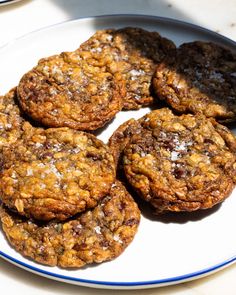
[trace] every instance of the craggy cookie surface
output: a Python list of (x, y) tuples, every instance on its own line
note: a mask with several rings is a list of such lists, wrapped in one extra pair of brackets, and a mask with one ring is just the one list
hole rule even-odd
[(78, 52), (64, 52), (64, 53), (40, 60), (37, 66), (23, 76), (18, 87), (18, 91), (19, 101), (24, 111), (35, 120), (49, 127), (69, 127), (80, 130), (94, 130), (102, 126), (113, 118), (117, 112), (121, 110), (122, 106), (122, 98), (124, 94), (124, 84), (118, 75), (113, 75), (107, 72), (104, 66), (94, 66), (83, 60)]
[(131, 137), (135, 134), (137, 134), (141, 132), (141, 128), (142, 128), (138, 121), (134, 119), (130, 119), (122, 124), (117, 128), (109, 139), (108, 145), (113, 156), (115, 162), (115, 166), (119, 169), (119, 166), (123, 164), (122, 163), (123, 152), (126, 146), (129, 142)]
[(236, 179), (236, 139), (227, 128), (217, 123), (212, 119), (208, 119), (202, 115), (188, 115), (176, 116), (168, 109), (163, 108), (150, 113), (139, 120), (143, 128), (141, 132), (132, 136), (124, 151), (124, 168), (128, 181), (140, 195), (154, 206), (157, 212), (169, 211), (190, 211), (209, 208), (225, 199), (231, 192), (234, 186)]
[(19, 108), (17, 104), (16, 103), (16, 88), (11, 89), (6, 95), (2, 96), (0, 96), (0, 147), (7, 146), (17, 141), (18, 138), (20, 138), (22, 131), (22, 127), (24, 123), (24, 119), (21, 116)]
[(172, 55), (175, 50), (175, 46), (173, 42), (160, 36), (157, 32), (150, 32), (140, 28), (134, 28), (129, 27), (115, 30), (114, 29), (97, 31), (90, 39), (81, 45), (82, 55), (87, 59), (92, 58), (96, 64), (100, 64), (106, 61), (108, 65), (108, 71), (114, 74), (120, 73), (126, 85), (126, 94), (123, 99), (124, 101), (124, 109), (138, 109), (142, 106), (151, 104), (153, 101), (153, 94), (151, 88), (151, 80), (157, 65), (160, 62), (168, 55)]
[(3, 229), (11, 245), (24, 256), (29, 257), (40, 263), (52, 266), (57, 265), (64, 268), (75, 267), (82, 267), (87, 264), (96, 263), (100, 263), (104, 261), (113, 259), (120, 255), (133, 239), (138, 227), (140, 219), (140, 213), (136, 204), (121, 183), (115, 182), (112, 187), (110, 192), (97, 207), (84, 213), (68, 221), (61, 223), (51, 223), (43, 225), (39, 225), (33, 221), (24, 219), (15, 215), (5, 208), (0, 208), (0, 215)]
[(2, 201), (9, 207), (17, 211), (21, 214), (43, 220), (48, 220), (52, 219), (63, 220), (77, 213), (96, 206), (99, 200), (108, 193), (115, 177), (115, 170), (113, 158), (109, 151), (108, 147), (94, 136), (81, 131), (77, 131), (67, 128), (49, 129), (45, 130), (31, 127), (25, 130), (22, 140), (10, 149), (5, 149), (3, 153), (3, 169), (1, 173), (0, 189)]
[(224, 48), (216, 44), (197, 41), (196, 42), (188, 43), (181, 45), (177, 51), (177, 55), (174, 63), (163, 63), (157, 67), (153, 82), (154, 88), (160, 99), (164, 99), (171, 107), (180, 112), (202, 113), (208, 117), (214, 117), (220, 121), (236, 121), (236, 55)]

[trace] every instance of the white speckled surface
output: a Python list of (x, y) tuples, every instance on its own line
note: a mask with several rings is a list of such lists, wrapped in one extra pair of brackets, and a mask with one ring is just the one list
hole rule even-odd
[[(0, 6), (0, 25), (1, 29), (0, 40), (0, 46), (1, 46), (22, 35), (46, 26), (71, 19), (87, 16), (104, 14), (129, 13), (148, 14), (169, 17), (193, 23), (208, 28), (236, 41), (236, 0), (230, 0), (226, 1), (218, 0), (167, 0), (169, 1), (161, 0), (88, 0), (84, 1), (80, 0), (24, 0), (10, 5)], [(38, 294), (42, 295), (51, 294), (91, 294), (102, 295), (111, 294), (110, 290), (98, 290), (70, 285), (46, 279), (30, 273), (16, 267), (0, 258), (0, 279), (2, 294), (22, 294), (27, 295)], [(177, 294), (178, 295), (236, 295), (236, 264), (204, 278), (174, 286), (152, 289), (132, 291), (112, 291), (114, 295), (122, 294), (167, 295)], [(0, 88), (4, 82), (0, 80)]]

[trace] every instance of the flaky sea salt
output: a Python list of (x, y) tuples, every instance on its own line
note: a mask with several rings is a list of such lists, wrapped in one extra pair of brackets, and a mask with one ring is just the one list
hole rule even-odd
[(113, 37), (112, 35), (107, 35), (106, 38), (108, 41), (112, 41)]
[(60, 172), (58, 170), (54, 164), (50, 163), (49, 169), (48, 169), (44, 172), (48, 174), (51, 173), (53, 173), (56, 177), (60, 179), (61, 177), (62, 179), (62, 176)]
[(145, 157), (146, 155), (146, 153), (142, 151), (141, 151), (140, 155), (142, 156), (140, 157)]
[(45, 166), (45, 164), (41, 163), (40, 163), (36, 165), (39, 167), (42, 168), (46, 167)]
[(115, 234), (113, 237), (113, 240), (121, 244), (124, 242), (120, 239), (120, 236)]
[(32, 176), (33, 174), (33, 170), (30, 168), (28, 168), (27, 171), (26, 176)]
[(12, 128), (12, 124), (9, 124), (9, 123), (4, 126), (7, 128)]
[(49, 93), (52, 95), (56, 95), (57, 93), (56, 89), (52, 87), (50, 88), (49, 89)]
[(136, 70), (134, 69), (130, 71), (131, 76), (140, 76), (144, 74), (145, 72), (142, 70)]
[(146, 73), (142, 70), (136, 70), (134, 69), (129, 72), (131, 76), (131, 80), (136, 80), (137, 78), (138, 77), (143, 75)]
[(96, 226), (94, 229), (97, 234), (101, 234), (101, 230), (100, 226)]
[(43, 146), (43, 144), (42, 144), (38, 142), (35, 144), (36, 148), (39, 148)]
[(56, 75), (62, 75), (63, 74), (61, 70), (58, 66), (53, 66), (52, 70), (52, 74), (54, 75), (58, 74)]
[(15, 172), (12, 172), (11, 176), (14, 180), (16, 177), (17, 176)]
[(179, 157), (179, 153), (175, 151), (172, 151), (171, 154), (171, 161), (176, 161), (178, 158)]
[(102, 48), (98, 47), (99, 48), (93, 48), (92, 47), (91, 52), (96, 53), (101, 53), (102, 52)]

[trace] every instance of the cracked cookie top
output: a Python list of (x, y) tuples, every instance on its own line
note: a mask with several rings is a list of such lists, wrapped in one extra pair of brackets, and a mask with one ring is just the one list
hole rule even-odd
[(2, 166), (0, 188), (2, 201), (11, 208), (18, 211), (20, 214), (42, 220), (48, 220), (52, 219), (63, 220), (77, 213), (96, 206), (99, 200), (105, 196), (109, 191), (115, 177), (115, 168), (113, 158), (109, 151), (108, 147), (94, 136), (84, 132), (66, 128), (51, 128), (46, 130), (38, 128), (29, 127), (25, 132), (21, 139), (9, 148), (4, 149), (2, 159), (3, 164)]
[(235, 154), (236, 146), (236, 140), (234, 136), (226, 127), (219, 124), (213, 119), (209, 119), (201, 114), (176, 116), (169, 109), (154, 110), (139, 120), (142, 127), (141, 132), (132, 136), (129, 141), (124, 150), (124, 154), (123, 163), (126, 176), (129, 182), (140, 195), (154, 206), (157, 212), (172, 211), (190, 211), (209, 208), (225, 199), (231, 192), (234, 186), (236, 179), (236, 158)]
[(52, 56), (48, 58), (41, 59), (37, 66), (23, 76), (20, 81), (18, 87), (18, 96), (19, 102), (24, 112), (37, 121), (44, 125), (51, 127), (68, 127), (80, 130), (94, 130), (101, 127), (113, 118), (117, 112), (121, 110), (122, 106), (122, 98), (124, 94), (124, 82), (120, 79), (119, 75), (113, 75), (107, 71), (105, 66), (94, 66), (87, 61), (84, 61), (79, 53), (75, 51), (73, 52), (64, 52), (59, 55)]

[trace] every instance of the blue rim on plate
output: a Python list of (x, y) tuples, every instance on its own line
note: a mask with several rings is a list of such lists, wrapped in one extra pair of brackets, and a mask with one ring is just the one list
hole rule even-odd
[(232, 257), (227, 260), (208, 268), (204, 269), (194, 272), (174, 277), (157, 280), (146, 281), (128, 282), (118, 282), (100, 281), (75, 278), (58, 274), (43, 270), (39, 268), (30, 265), (12, 257), (0, 251), (0, 256), (6, 260), (13, 263), (13, 264), (17, 265), (26, 270), (28, 269), (34, 273), (39, 274), (48, 278), (53, 278), (59, 280), (75, 283), (77, 282), (81, 283), (81, 286), (91, 285), (98, 286), (110, 286), (123, 287), (148, 286), (152, 287), (163, 286), (167, 284), (169, 285), (171, 284), (180, 283), (184, 281), (196, 279), (215, 272), (223, 268), (232, 264), (236, 261), (236, 256)]
[[(19, 260), (0, 250), (0, 257), (24, 269), (40, 275), (49, 278), (83, 286), (87, 286), (101, 288), (110, 288), (114, 287), (122, 289), (142, 288), (155, 287), (175, 284), (199, 278), (208, 275), (234, 263), (236, 260), (236, 254), (220, 262), (193, 272), (186, 273), (178, 276), (168, 277), (162, 279), (139, 281), (115, 281), (93, 280), (74, 277), (60, 274), (42, 269)], [(66, 21), (43, 28), (24, 35), (0, 47), (0, 50), (5, 48), (13, 42), (36, 33), (42, 31), (62, 25), (66, 23), (70, 23), (77, 22), (78, 20), (98, 18), (96, 19), (121, 18), (141, 18), (147, 18), (151, 20), (165, 23), (169, 25), (173, 25), (184, 26), (190, 29), (203, 33), (208, 34), (221, 40), (226, 45), (236, 48), (236, 42), (217, 33), (197, 25), (192, 24), (169, 18), (161, 17), (150, 15), (124, 14), (116, 14), (112, 15), (105, 15), (85, 17), (70, 21)]]

